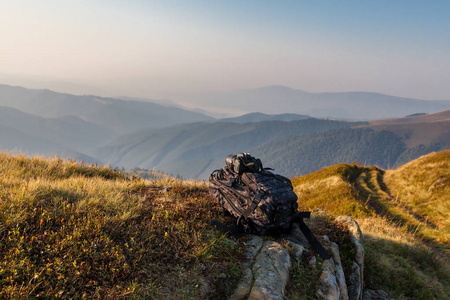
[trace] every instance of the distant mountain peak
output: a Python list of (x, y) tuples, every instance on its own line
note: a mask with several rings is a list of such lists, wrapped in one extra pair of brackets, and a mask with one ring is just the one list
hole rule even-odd
[(258, 88), (254, 89), (257, 90), (262, 91), (281, 92), (289, 92), (302, 93), (309, 94), (309, 92), (303, 90), (297, 89), (292, 88), (287, 86), (281, 85), (268, 85), (270, 86), (265, 86)]

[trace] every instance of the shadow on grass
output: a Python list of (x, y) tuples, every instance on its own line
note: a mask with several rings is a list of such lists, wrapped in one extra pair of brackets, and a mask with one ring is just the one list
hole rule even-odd
[(433, 251), (422, 245), (414, 245), (381, 238), (370, 235), (364, 236), (365, 256), (365, 288), (372, 289), (383, 289), (392, 297), (399, 299), (450, 299), (450, 271), (446, 262), (446, 258), (437, 256)]

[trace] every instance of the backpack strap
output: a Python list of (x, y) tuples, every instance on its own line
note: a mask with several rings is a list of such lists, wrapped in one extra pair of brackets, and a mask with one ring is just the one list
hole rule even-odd
[(257, 207), (261, 201), (262, 197), (262, 196), (259, 192), (253, 197), (252, 202), (244, 212), (242, 216), (245, 220), (248, 218)]
[(295, 223), (298, 223), (301, 230), (308, 241), (314, 249), (319, 255), (323, 260), (330, 259), (331, 257), (329, 253), (327, 251), (317, 239), (305, 223), (304, 224), (303, 218), (310, 218), (311, 212), (299, 212), (296, 216), (294, 220)]
[(211, 220), (210, 223), (212, 225), (218, 228), (237, 236), (242, 236), (245, 234), (245, 230), (239, 224), (235, 224), (231, 226), (227, 226), (224, 224), (215, 220)]

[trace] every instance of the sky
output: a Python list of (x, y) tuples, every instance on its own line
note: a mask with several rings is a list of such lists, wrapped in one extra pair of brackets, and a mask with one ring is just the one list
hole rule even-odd
[(155, 99), (170, 99), (181, 103), (209, 93), (256, 88), (269, 85), (282, 85), (311, 92), (369, 91), (398, 96), (432, 100), (450, 100), (450, 1), (417, 0), (335, 1), (318, 0), (276, 1), (254, 0), (240, 1), (192, 0), (188, 1), (114, 0), (66, 1), (0, 0), (0, 83), (9, 83), (19, 79), (27, 79), (31, 82), (50, 85), (59, 82), (78, 87), (81, 94), (93, 87), (103, 96), (125, 96)]

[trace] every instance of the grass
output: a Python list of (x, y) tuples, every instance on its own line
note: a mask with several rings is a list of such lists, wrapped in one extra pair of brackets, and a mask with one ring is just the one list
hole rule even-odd
[(405, 231), (399, 226), (381, 217), (377, 217), (359, 220), (361, 228), (364, 233), (365, 259), (365, 287), (373, 289), (382, 289), (388, 292), (390, 296), (396, 299), (450, 299), (450, 266), (448, 262), (448, 257), (439, 254), (425, 244), (416, 235)]
[[(31, 158), (0, 153), (0, 287), (0, 298), (72, 298), (195, 299), (224, 299), (229, 296), (240, 277), (240, 264), (245, 255), (244, 238), (231, 237), (208, 225), (211, 219), (228, 222), (218, 204), (209, 196), (207, 183), (192, 181), (182, 181), (171, 178), (144, 180), (107, 167), (86, 165), (59, 159)], [(450, 270), (448, 257), (449, 203), (449, 150), (423, 157), (395, 170), (384, 171), (378, 168), (356, 165), (338, 164), (292, 180), (299, 199), (299, 210), (322, 208), (333, 216), (350, 215), (358, 221), (364, 234), (366, 258), (364, 279), (366, 288), (383, 289), (396, 299), (450, 299)], [(306, 258), (294, 263), (292, 279), (287, 289), (287, 299), (314, 299), (320, 269), (312, 271)], [(327, 217), (311, 219), (310, 227), (318, 236), (327, 235), (340, 246), (344, 269), (349, 268), (354, 252), (346, 231)]]
[[(240, 241), (226, 235), (208, 225), (211, 218), (222, 219), (221, 209), (209, 195), (207, 184), (200, 182), (169, 180), (148, 181), (140, 179), (127, 179), (124, 173), (115, 171), (110, 168), (85, 165), (58, 159), (28, 158), (24, 156), (14, 156), (3, 153), (0, 158), (0, 254), (3, 258), (0, 263), (0, 298), (116, 298), (123, 297), (157, 299), (219, 299), (226, 298), (236, 283), (243, 249)], [(225, 273), (225, 279), (218, 277)]]
[(447, 150), (422, 157), (403, 166), (395, 170), (386, 171), (385, 181), (388, 185), (391, 193), (394, 197), (396, 204), (408, 211), (410, 216), (416, 216), (419, 220), (421, 224), (417, 224), (419, 233), (424, 237), (442, 244), (447, 245), (446, 250), (449, 251), (450, 239), (450, 150)]
[(286, 287), (285, 299), (290, 300), (308, 300), (317, 299), (316, 292), (318, 288), (319, 284), (319, 278), (321, 274), (322, 270), (319, 262), (318, 265), (319, 265), (316, 269), (312, 269), (309, 265), (308, 258), (305, 254), (301, 259), (295, 259), (292, 264), (291, 278)]
[(358, 192), (354, 186), (354, 182), (359, 175), (368, 169), (353, 165), (340, 164), (333, 166), (324, 168), (311, 174), (295, 178), (292, 181), (296, 194), (300, 196), (299, 205), (299, 210), (310, 210), (320, 208), (334, 215), (350, 214), (355, 217), (365, 217), (375, 215), (375, 211), (364, 201), (361, 201), (358, 196)]
[(383, 289), (396, 299), (450, 299), (449, 237), (450, 203), (449, 196), (450, 150), (428, 155), (395, 170), (384, 171), (376, 167), (365, 167), (357, 165), (340, 164), (322, 169), (314, 173), (293, 179), (294, 189), (299, 197), (299, 210), (308, 210), (321, 208), (335, 216), (342, 215), (350, 215), (358, 221), (364, 234), (364, 244), (366, 252), (365, 287), (375, 289)]

